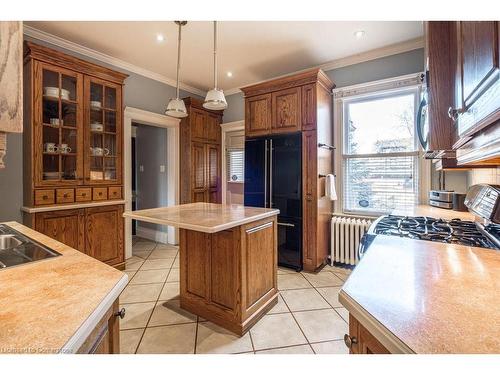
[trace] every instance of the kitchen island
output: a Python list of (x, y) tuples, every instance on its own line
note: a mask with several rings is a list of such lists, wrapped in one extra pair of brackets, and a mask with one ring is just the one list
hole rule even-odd
[(176, 227), (180, 229), (180, 302), (182, 308), (213, 322), (241, 336), (278, 302), (277, 279), (277, 217), (279, 210), (262, 208), (246, 207), (239, 205), (224, 205), (201, 202), (174, 206), (127, 212), (123, 216), (140, 221)]
[(498, 291), (500, 284), (500, 254), (498, 250), (380, 235), (374, 239), (369, 248), (340, 291), (339, 300), (349, 311), (349, 335), (344, 338), (351, 353), (365, 353), (500, 353), (500, 295)]
[(0, 269), (0, 353), (26, 353), (30, 354), (43, 353), (119, 353), (119, 320), (118, 297), (127, 284), (129, 278), (126, 274), (51, 238), (15, 222), (4, 223), (23, 235), (60, 254), (54, 257), (10, 267)]

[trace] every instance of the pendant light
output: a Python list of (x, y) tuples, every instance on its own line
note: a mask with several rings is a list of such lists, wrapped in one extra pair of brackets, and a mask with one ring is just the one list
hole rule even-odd
[(188, 116), (188, 114), (185, 106), (184, 101), (179, 98), (179, 76), (180, 66), (181, 44), (181, 30), (182, 26), (186, 25), (188, 21), (174, 21), (178, 26), (178, 45), (177, 68), (177, 77), (176, 94), (176, 98), (170, 99), (165, 112), (166, 115), (177, 118), (183, 118)]
[(222, 89), (217, 89), (217, 21), (214, 21), (214, 88), (209, 91), (206, 96), (203, 106), (204, 108), (212, 110), (222, 110), (227, 108), (227, 103)]

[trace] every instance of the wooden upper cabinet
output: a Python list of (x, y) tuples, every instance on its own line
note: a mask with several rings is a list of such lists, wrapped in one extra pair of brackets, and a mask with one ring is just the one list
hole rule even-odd
[(219, 115), (211, 114), (213, 113), (208, 113), (206, 119), (206, 137), (208, 142), (216, 143), (220, 143), (221, 141), (221, 129), (220, 124), (221, 120)]
[(301, 130), (301, 86), (283, 90), (272, 93), (272, 133), (283, 133), (299, 131)]
[(476, 97), (486, 88), (489, 78), (499, 69), (498, 42), (498, 22), (461, 22), (461, 27), (460, 38), (462, 54), (462, 80), (463, 100), (466, 107), (470, 106)]
[(247, 98), (245, 102), (245, 128), (246, 136), (256, 136), (269, 134), (271, 130), (272, 116), (272, 94), (265, 94), (263, 95), (259, 95)]
[(500, 119), (500, 91), (499, 38), (499, 21), (483, 21), (481, 22), (456, 22), (456, 39), (459, 52), (458, 58), (455, 87), (455, 112), (459, 137), (458, 146), (467, 141), (473, 134)]
[(94, 207), (85, 209), (86, 216), (85, 225), (85, 253), (101, 261), (111, 265), (123, 262), (123, 235), (124, 225), (122, 216), (123, 212), (123, 205), (114, 205), (110, 206)]
[(193, 108), (190, 113), (191, 119), (190, 118), (191, 124), (191, 137), (192, 141), (197, 141), (202, 142), (206, 140), (207, 130), (207, 115), (204, 111)]
[(317, 90), (316, 84), (309, 84), (302, 87), (301, 98), (302, 129), (303, 130), (316, 130), (317, 113), (316, 89)]

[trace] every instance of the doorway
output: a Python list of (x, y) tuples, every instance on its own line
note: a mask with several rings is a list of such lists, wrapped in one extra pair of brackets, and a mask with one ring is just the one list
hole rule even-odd
[[(135, 156), (136, 168), (131, 167), (133, 163), (132, 148), (132, 140), (133, 124), (143, 127), (154, 128), (164, 128), (166, 135), (162, 141), (166, 148), (162, 153), (166, 155), (166, 161), (163, 165), (166, 172), (160, 172), (160, 165), (154, 170), (150, 167), (146, 169), (146, 163), (142, 164), (145, 171), (153, 171), (157, 174), (163, 173), (166, 177), (166, 200), (160, 201), (162, 206), (169, 206), (178, 204), (179, 200), (179, 126), (180, 120), (163, 115), (130, 107), (126, 107), (124, 113), (124, 181), (125, 211), (132, 211), (132, 205), (133, 177), (136, 169), (140, 168), (140, 162), (138, 157), (140, 144), (135, 140), (136, 155)], [(125, 257), (128, 258), (132, 256), (132, 219), (125, 218)], [(167, 227), (165, 236), (160, 234), (160, 242), (164, 241), (170, 244), (178, 244), (178, 231), (172, 227)], [(136, 187), (138, 190), (140, 177), (136, 176)], [(137, 210), (141, 208), (138, 202), (136, 198), (136, 204)], [(156, 236), (155, 232), (149, 232), (152, 236), (152, 233)]]
[(243, 205), (244, 199), (244, 150), (245, 144), (244, 121), (238, 121), (234, 122), (221, 124), (222, 132), (222, 143), (223, 147), (222, 160), (222, 204), (239, 204)]

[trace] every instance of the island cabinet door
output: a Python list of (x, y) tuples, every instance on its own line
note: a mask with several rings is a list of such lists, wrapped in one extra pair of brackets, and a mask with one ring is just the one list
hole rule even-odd
[(123, 233), (124, 221), (122, 217), (123, 209), (123, 205), (115, 205), (111, 206), (86, 208), (86, 219), (85, 224), (86, 242), (85, 246), (87, 254), (97, 259), (110, 265), (116, 265), (124, 261), (123, 242)]
[(389, 350), (385, 347), (351, 314), (349, 314), (349, 335), (344, 336), (344, 341), (346, 345), (349, 349), (351, 354), (390, 354)]
[(242, 226), (242, 272), (243, 288), (242, 292), (243, 312), (243, 319), (253, 314), (264, 304), (277, 293), (277, 227), (275, 218), (270, 218)]
[(84, 209), (77, 209), (75, 210), (66, 210), (37, 213), (35, 216), (35, 230), (48, 236), (73, 248), (83, 252), (84, 250)]

